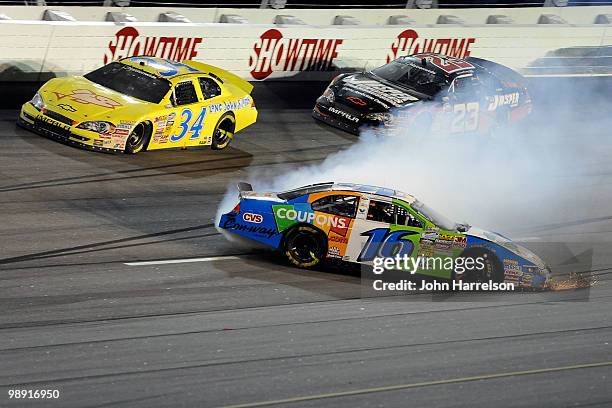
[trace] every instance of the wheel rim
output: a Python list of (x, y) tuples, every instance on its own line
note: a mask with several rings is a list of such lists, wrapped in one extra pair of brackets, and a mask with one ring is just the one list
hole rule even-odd
[(464, 274), (460, 279), (466, 282), (483, 282), (491, 278), (493, 271), (493, 267), (494, 267), (492, 263), (489, 259), (485, 259), (484, 263), (485, 267), (481, 270), (475, 269), (471, 270)]
[(234, 133), (233, 130), (234, 123), (231, 119), (233, 118), (228, 117), (220, 123), (214, 133), (216, 144), (219, 147), (223, 147), (230, 143)]
[(142, 141), (144, 137), (144, 128), (145, 127), (140, 124), (139, 124), (130, 135), (127, 142), (130, 147), (137, 147)]
[(316, 238), (310, 234), (299, 234), (292, 239), (289, 247), (289, 251), (292, 257), (301, 263), (309, 263), (318, 260), (317, 251), (318, 253), (319, 245)]
[(230, 139), (232, 135), (233, 134), (229, 131), (222, 129), (217, 129), (216, 133), (216, 137), (218, 144), (222, 145), (227, 143)]

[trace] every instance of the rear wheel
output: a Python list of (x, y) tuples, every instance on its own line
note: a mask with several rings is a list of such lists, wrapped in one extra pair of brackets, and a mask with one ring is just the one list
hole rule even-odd
[(131, 154), (135, 154), (143, 150), (149, 136), (148, 126), (144, 123), (138, 123), (134, 128), (128, 137), (125, 148), (125, 152)]
[(232, 140), (233, 140), (236, 122), (235, 117), (231, 112), (222, 116), (219, 120), (213, 132), (213, 138), (211, 148), (214, 150), (220, 150), (228, 147)]
[(325, 256), (327, 251), (326, 238), (320, 230), (308, 225), (301, 225), (291, 229), (286, 235), (283, 244), (283, 249), (286, 257), (291, 263), (301, 268), (312, 268), (321, 263)]

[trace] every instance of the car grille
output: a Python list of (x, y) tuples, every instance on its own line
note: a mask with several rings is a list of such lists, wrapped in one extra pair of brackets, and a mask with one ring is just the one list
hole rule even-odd
[(72, 119), (69, 118), (63, 115), (53, 111), (47, 110), (46, 110), (44, 114), (49, 117), (53, 119), (68, 125), (72, 126), (73, 122)]
[(70, 131), (38, 119), (36, 119), (35, 122), (35, 126), (40, 129), (44, 131), (50, 132), (62, 137), (66, 137), (66, 138), (70, 136)]
[(365, 114), (363, 112), (358, 110), (352, 106), (348, 105), (342, 101), (338, 101), (338, 100), (332, 105), (338, 109), (342, 110), (354, 116), (361, 117)]

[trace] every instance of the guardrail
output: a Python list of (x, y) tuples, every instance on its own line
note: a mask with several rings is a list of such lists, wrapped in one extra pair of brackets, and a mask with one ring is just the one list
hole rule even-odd
[[(78, 75), (116, 59), (134, 55), (154, 55), (174, 60), (195, 59), (227, 69), (248, 80), (325, 80), (341, 71), (370, 69), (398, 56), (419, 52), (438, 52), (457, 57), (476, 56), (498, 62), (531, 76), (583, 76), (612, 74), (612, 26), (608, 24), (567, 24), (555, 22), (536, 24), (461, 24), (449, 18), (449, 22), (434, 24), (337, 25), (206, 23), (149, 23), (139, 22), (127, 23), (60, 21), (0, 21), (0, 81), (43, 81), (53, 76)], [(586, 12), (592, 17), (612, 12), (609, 8), (582, 8), (576, 11), (575, 19), (585, 18)], [(480, 11), (480, 21), (490, 14), (490, 10)]]
[(0, 6), (0, 20), (52, 21), (111, 22), (157, 22), (204, 23), (277, 24), (312, 25), (404, 25), (457, 24), (609, 24), (612, 20), (612, 6), (506, 8), (486, 9), (323, 9), (251, 9), (228, 8), (124, 7), (91, 7), (57, 6), (52, 7), (38, 6)]

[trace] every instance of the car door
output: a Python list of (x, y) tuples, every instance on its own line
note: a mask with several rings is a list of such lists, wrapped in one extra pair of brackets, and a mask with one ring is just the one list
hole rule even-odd
[(170, 134), (168, 141), (168, 147), (184, 147), (188, 145), (197, 144), (197, 140), (202, 137), (206, 111), (205, 107), (201, 104), (202, 97), (199, 91), (199, 87), (192, 78), (179, 81), (175, 84), (171, 98), (172, 108), (167, 116), (167, 121), (172, 122)]
[(226, 106), (223, 102), (222, 87), (215, 79), (207, 76), (201, 76), (196, 79), (198, 89), (201, 96), (201, 104), (204, 117), (200, 134), (198, 138), (189, 138), (188, 145), (208, 145), (212, 144), (212, 140), (214, 129), (220, 118), (225, 111)]
[(448, 131), (452, 133), (470, 133), (479, 131), (481, 113), (484, 103), (480, 85), (477, 78), (472, 74), (461, 75), (456, 77), (450, 87), (448, 96), (450, 105), (449, 116)]
[[(344, 259), (346, 255), (349, 238), (352, 234), (352, 229), (357, 212), (358, 204), (360, 200), (360, 195), (356, 193), (334, 191), (323, 193), (313, 193), (309, 198), (310, 204), (310, 208), (313, 213), (312, 222), (318, 228), (325, 232), (328, 238), (328, 257)], [(295, 203), (294, 207), (298, 216), (301, 208), (301, 204)]]
[(370, 196), (362, 200), (353, 228), (349, 245), (349, 251), (350, 261), (371, 264), (375, 258), (384, 257), (406, 256), (410, 257), (418, 255), (421, 237), (425, 223), (421, 218), (414, 214), (406, 202), (388, 197), (378, 196)]

